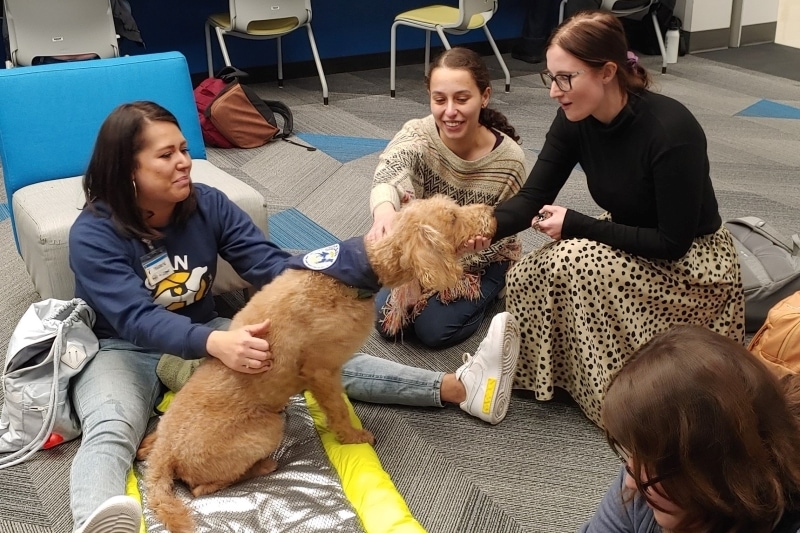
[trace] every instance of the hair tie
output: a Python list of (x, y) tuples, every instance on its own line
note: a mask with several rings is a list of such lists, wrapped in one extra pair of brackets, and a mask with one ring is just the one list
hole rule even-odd
[(638, 64), (638, 62), (639, 58), (632, 51), (628, 51), (627, 54), (627, 59), (628, 63), (631, 68), (635, 68)]

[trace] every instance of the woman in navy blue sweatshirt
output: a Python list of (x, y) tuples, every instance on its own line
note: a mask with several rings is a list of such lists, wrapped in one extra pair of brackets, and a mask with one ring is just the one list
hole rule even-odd
[(142, 514), (137, 501), (124, 495), (127, 474), (161, 389), (155, 366), (165, 351), (188, 358), (217, 357), (228, 367), (241, 372), (256, 373), (270, 368), (263, 362), (270, 358), (268, 342), (256, 336), (268, 330), (268, 322), (227, 331), (228, 321), (217, 316), (211, 291), (216, 272), (218, 255), (226, 259), (243, 278), (258, 287), (282, 272), (290, 255), (268, 242), (247, 214), (216, 189), (192, 182), (190, 175), (192, 161), (174, 115), (152, 102), (136, 102), (117, 107), (103, 123), (84, 179), (85, 206), (69, 233), (69, 257), (76, 283), (76, 296), (83, 299), (96, 311), (95, 333), (100, 341), (99, 353), (73, 381), (74, 406), (82, 424), (83, 440), (71, 467), (71, 505), (77, 533), (138, 532)]

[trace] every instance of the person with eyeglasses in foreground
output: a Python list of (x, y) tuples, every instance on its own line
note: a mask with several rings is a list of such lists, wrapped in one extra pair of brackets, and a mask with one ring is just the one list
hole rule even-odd
[[(551, 400), (557, 387), (567, 391), (591, 421), (600, 424), (600, 411), (606, 384), (625, 359), (656, 333), (676, 324), (697, 324), (742, 342), (744, 334), (744, 301), (739, 263), (730, 233), (723, 227), (709, 171), (706, 137), (700, 124), (680, 102), (650, 90), (651, 78), (629, 49), (622, 25), (612, 13), (586, 10), (566, 20), (554, 30), (546, 46), (546, 68), (540, 76), (559, 106), (537, 161), (519, 194), (496, 206), (497, 240), (531, 227), (554, 240), (523, 257), (507, 274), (506, 310), (518, 321), (521, 343), (514, 388), (532, 390), (538, 400)], [(597, 218), (553, 203), (577, 164), (584, 175), (593, 201), (606, 212)]]
[(800, 403), (800, 376), (794, 375), (779, 378), (737, 342), (699, 326), (678, 326), (656, 336), (638, 350), (611, 381), (601, 412), (607, 441), (624, 464), (591, 520), (580, 529), (580, 533), (654, 533), (664, 531), (687, 533), (725, 533), (800, 532)]

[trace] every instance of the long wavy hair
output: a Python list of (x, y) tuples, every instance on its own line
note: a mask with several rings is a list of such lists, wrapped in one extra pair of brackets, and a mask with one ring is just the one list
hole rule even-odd
[[(476, 52), (464, 47), (454, 47), (443, 52), (433, 61), (425, 78), (426, 89), (430, 90), (431, 75), (435, 69), (443, 67), (453, 69), (461, 69), (469, 72), (476, 84), (481, 94), (492, 84), (488, 69), (484, 61)], [(480, 110), (479, 123), (486, 127), (498, 130), (505, 134), (516, 142), (519, 142), (520, 137), (508, 120), (502, 113), (488, 106)]]
[(556, 45), (593, 68), (601, 68), (609, 62), (617, 64), (616, 78), (621, 90), (633, 94), (639, 94), (652, 86), (652, 80), (646, 69), (635, 60), (630, 60), (628, 56), (629, 48), (624, 28), (617, 17), (606, 11), (591, 10), (578, 12), (560, 24), (552, 33), (546, 44), (546, 49)]
[(604, 400), (602, 419), (609, 445), (623, 448), (633, 458), (632, 472), (643, 472), (644, 479), (661, 475), (661, 485), (643, 490), (639, 479), (635, 480), (640, 492), (656, 509), (647, 492), (656, 490), (686, 512), (675, 532), (701, 527), (710, 532), (760, 533), (770, 531), (783, 511), (800, 508), (800, 376), (788, 376), (781, 381), (741, 345), (730, 339), (699, 326), (677, 326), (656, 336), (637, 351), (612, 380)]
[[(133, 176), (137, 168), (137, 157), (144, 147), (143, 131), (146, 125), (155, 122), (169, 122), (180, 128), (178, 121), (172, 113), (156, 103), (147, 101), (138, 101), (117, 106), (106, 118), (100, 128), (89, 164), (83, 180), (83, 188), (87, 209), (94, 210), (98, 201), (105, 203), (118, 230), (123, 234), (133, 238), (154, 240), (161, 237), (160, 233), (147, 224), (148, 215), (138, 207)], [(182, 223), (196, 210), (196, 198), (193, 185), (190, 195), (177, 204), (171, 218), (171, 223)]]

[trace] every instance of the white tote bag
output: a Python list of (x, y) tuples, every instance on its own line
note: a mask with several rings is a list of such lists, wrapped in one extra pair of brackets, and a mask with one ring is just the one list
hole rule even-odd
[(95, 321), (95, 314), (85, 301), (77, 298), (69, 301), (50, 299), (32, 304), (19, 321), (9, 341), (2, 379), (4, 398), (0, 420), (0, 453), (14, 452), (0, 458), (0, 468), (18, 464), (43, 447), (48, 447), (77, 438), (81, 433), (79, 422), (72, 412), (69, 391), (70, 378), (80, 372), (99, 349), (99, 343), (92, 329)]

